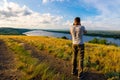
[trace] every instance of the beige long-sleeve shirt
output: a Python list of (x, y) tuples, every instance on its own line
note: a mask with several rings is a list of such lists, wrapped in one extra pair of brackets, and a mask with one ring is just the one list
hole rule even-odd
[(84, 44), (83, 39), (83, 35), (85, 31), (86, 31), (84, 26), (79, 26), (81, 25), (75, 26), (73, 25), (70, 29), (71, 37), (72, 35), (72, 40), (73, 44)]

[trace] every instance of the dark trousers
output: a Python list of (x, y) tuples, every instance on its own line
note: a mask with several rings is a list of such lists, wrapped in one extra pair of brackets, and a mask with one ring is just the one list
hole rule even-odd
[[(79, 76), (82, 72), (83, 74), (83, 68), (84, 54), (84, 44), (81, 45), (73, 44), (73, 49), (72, 62), (72, 72), (75, 73), (78, 69), (78, 74)], [(77, 60), (77, 58), (78, 58), (78, 59)]]

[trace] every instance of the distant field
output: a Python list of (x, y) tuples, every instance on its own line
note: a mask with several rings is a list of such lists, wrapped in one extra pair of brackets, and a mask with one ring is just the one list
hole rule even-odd
[[(10, 59), (15, 66), (14, 67), (5, 68), (6, 72), (9, 71), (9, 73), (13, 73), (10, 71), (16, 71), (16, 77), (12, 77), (12, 79), (18, 78), (21, 80), (45, 80), (76, 80), (76, 77), (70, 75), (71, 67), (72, 47), (71, 41), (69, 40), (60, 39), (56, 38), (48, 37), (36, 36), (38, 37), (32, 36), (10, 36), (0, 35), (0, 49), (1, 54), (2, 54), (4, 47), (9, 53), (8, 56), (7, 53), (6, 52), (6, 56), (3, 55), (1, 60), (4, 59), (2, 60), (6, 60), (6, 57), (9, 56)], [(97, 44), (85, 43), (85, 54), (84, 67), (84, 71), (86, 71), (88, 72), (88, 76), (86, 76), (87, 80), (119, 80), (120, 78), (120, 47), (110, 46), (103, 45)], [(4, 76), (0, 76), (0, 79), (4, 78), (5, 75), (6, 76), (10, 79), (9, 74), (5, 73), (2, 69), (1, 66), (0, 69), (0, 74), (3, 74)], [(11, 57), (14, 57), (15, 61), (12, 60), (14, 59), (11, 59), (10, 55), (14, 55)], [(6, 64), (4, 62), (0, 64), (1, 65), (2, 64)], [(18, 73), (17, 72), (21, 75), (17, 75)], [(13, 69), (11, 70), (8, 69)]]

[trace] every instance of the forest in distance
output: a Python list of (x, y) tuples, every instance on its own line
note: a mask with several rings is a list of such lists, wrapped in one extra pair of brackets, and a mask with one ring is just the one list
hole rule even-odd
[[(97, 36), (102, 37), (113, 38), (120, 39), (120, 31), (116, 31), (102, 30), (88, 30), (86, 34), (84, 35), (91, 36)], [(54, 32), (61, 33), (70, 34), (70, 31), (68, 30), (59, 30), (45, 29), (41, 29), (41, 30), (50, 32)]]
[(18, 28), (12, 28), (8, 27), (4, 28), (5, 27), (0, 27), (0, 35), (25, 35), (23, 33), (25, 32), (32, 31), (32, 29), (28, 29)]

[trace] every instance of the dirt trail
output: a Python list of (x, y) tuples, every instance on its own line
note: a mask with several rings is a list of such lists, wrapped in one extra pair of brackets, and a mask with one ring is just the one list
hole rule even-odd
[[(72, 76), (71, 73), (71, 64), (67, 61), (61, 60), (63, 59), (56, 58), (48, 53), (49, 52), (43, 51), (38, 50), (35, 46), (32, 46), (28, 44), (25, 42), (19, 40), (13, 39), (12, 40), (17, 42), (21, 44), (22, 44), (25, 49), (25, 50), (29, 50), (31, 52), (32, 56), (33, 57), (39, 59), (40, 64), (42, 62), (44, 62), (50, 65), (49, 67), (54, 70), (57, 72), (55, 73), (64, 74), (66, 75), (64, 76), (71, 78), (71, 80), (78, 80), (76, 76)], [(34, 77), (34, 80), (39, 80), (38, 76), (39, 77), (38, 75), (35, 79)]]
[(18, 80), (20, 76), (20, 74), (15, 68), (15, 61), (14, 56), (11, 51), (9, 51), (6, 45), (3, 40), (0, 40), (0, 80)]
[[(78, 76), (75, 76), (71, 75), (71, 65), (69, 61), (65, 61), (61, 59), (57, 58), (56, 58), (48, 53), (49, 52), (43, 51), (38, 50), (35, 46), (30, 45), (27, 43), (19, 40), (13, 39), (11, 40), (13, 40), (19, 43), (20, 43), (24, 44), (24, 48), (27, 50), (30, 50), (32, 54), (33, 57), (38, 58), (40, 62), (45, 62), (49, 64), (50, 64), (50, 68), (55, 69), (56, 73), (63, 74), (67, 75), (66, 76), (66, 77), (70, 77), (71, 79), (72, 80), (78, 80), (77, 77)], [(88, 75), (87, 75), (85, 80), (106, 80), (106, 79), (103, 74), (99, 74), (94, 72), (88, 72)], [(33, 79), (35, 80), (39, 80), (38, 77), (40, 76), (38, 76)]]

